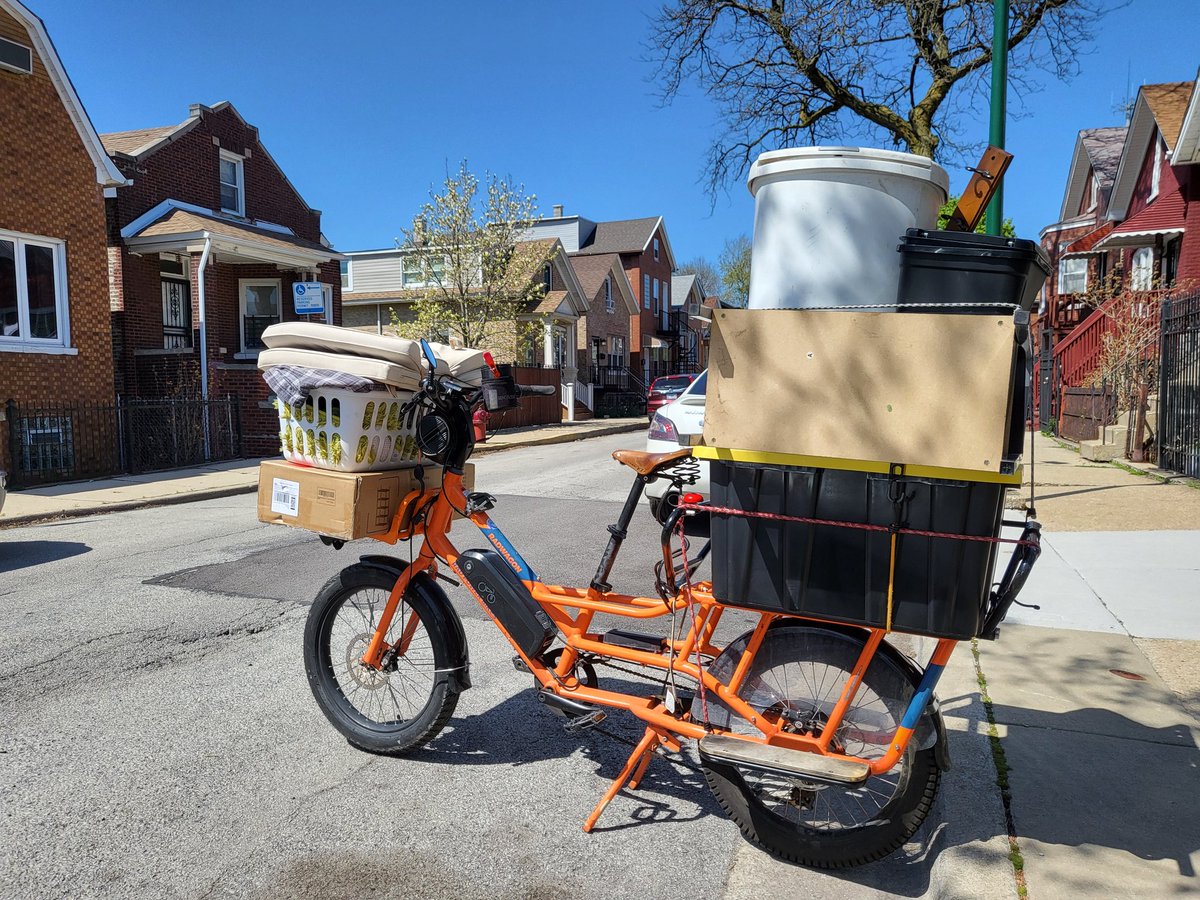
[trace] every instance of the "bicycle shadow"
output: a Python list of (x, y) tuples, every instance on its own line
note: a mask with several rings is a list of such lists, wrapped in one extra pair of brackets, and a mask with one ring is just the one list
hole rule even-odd
[[(620, 773), (636, 743), (644, 734), (644, 726), (636, 718), (614, 711), (599, 727), (573, 733), (565, 731), (566, 719), (555, 714), (537, 701), (532, 691), (527, 690), (508, 697), (483, 712), (452, 718), (446, 729), (425, 748), (409, 756), (414, 760), (460, 765), (517, 767), (559, 759), (566, 760), (580, 751), (598, 777), (608, 783)], [(619, 796), (634, 799), (639, 804), (624, 823), (607, 814), (594, 831), (618, 831), (643, 825), (691, 821), (722, 813), (700, 770), (694, 753), (686, 745), (683, 754), (657, 754), (636, 790), (623, 789)], [(607, 689), (630, 693), (644, 692), (646, 684), (605, 678), (602, 685)], [(679, 812), (678, 803), (684, 801), (690, 813)]]

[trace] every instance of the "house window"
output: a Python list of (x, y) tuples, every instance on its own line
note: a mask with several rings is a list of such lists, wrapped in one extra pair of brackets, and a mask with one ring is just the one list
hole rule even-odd
[(1165, 288), (1174, 286), (1177, 276), (1181, 239), (1177, 238), (1167, 242), (1164, 246), (1162, 265), (1162, 286)]
[(280, 321), (281, 315), (281, 282), (277, 279), (244, 279), (239, 281), (242, 347), (242, 352), (252, 352), (263, 349), (262, 333), (267, 327)]
[(1143, 247), (1135, 250), (1132, 259), (1130, 278), (1130, 289), (1136, 291), (1147, 291), (1153, 289), (1153, 270), (1154, 266), (1153, 249), (1149, 247)]
[(653, 314), (658, 315), (660, 307), (659, 292), (659, 279), (653, 279)]
[(1154, 138), (1155, 150), (1152, 170), (1150, 191), (1148, 199), (1154, 199), (1159, 192), (1160, 186), (1161, 171), (1163, 158), (1163, 144), (1161, 138), (1156, 131)]
[(662, 284), (662, 303), (663, 325), (664, 329), (668, 328), (668, 317), (670, 308), (669, 293), (669, 282), (664, 280)]
[(604, 287), (605, 306), (607, 312), (611, 313), (615, 310), (615, 305), (612, 293), (611, 276), (605, 278)]
[(344, 259), (339, 262), (341, 284), (342, 290), (352, 290), (351, 261)]
[(445, 260), (438, 258), (428, 258), (417, 255), (409, 255), (402, 258), (402, 286), (408, 288), (423, 287), (442, 284), (445, 274)]
[(32, 74), (32, 52), (29, 47), (0, 37), (0, 68), (24, 74)]
[(60, 241), (10, 232), (0, 231), (0, 349), (21, 345), (27, 347), (68, 346), (68, 326), (64, 244)]
[(546, 292), (549, 293), (553, 288), (553, 275), (551, 263), (546, 263), (543, 270), (543, 285)]
[(1098, 204), (1098, 194), (1099, 184), (1094, 171), (1089, 173), (1089, 202), (1088, 211), (1094, 210)]
[(660, 257), (660, 252), (659, 239), (654, 237), (653, 242), (653, 257), (655, 261), (658, 261)]
[(611, 366), (620, 367), (625, 365), (625, 341), (623, 337), (615, 336), (610, 337), (610, 358), (609, 362)]
[(239, 216), (244, 215), (245, 204), (244, 185), (244, 161), (241, 156), (222, 150), (220, 154), (220, 201), (222, 210)]
[(643, 288), (642, 292), (644, 308), (646, 309), (650, 309), (650, 275), (643, 275)]
[(1071, 294), (1086, 291), (1087, 287), (1088, 262), (1086, 257), (1073, 257), (1060, 260), (1058, 278), (1058, 294)]
[(71, 474), (75, 466), (73, 443), (73, 421), (71, 416), (29, 416), (17, 420), (20, 437), (20, 468), (27, 474), (46, 476)]

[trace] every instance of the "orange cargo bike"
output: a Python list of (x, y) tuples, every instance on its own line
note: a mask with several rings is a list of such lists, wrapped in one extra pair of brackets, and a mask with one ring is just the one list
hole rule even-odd
[[(957, 641), (941, 638), (923, 670), (884, 638), (887, 631), (759, 610), (744, 612), (755, 625), (722, 647), (716, 644), (719, 620), (733, 606), (712, 595), (711, 581), (696, 581), (693, 570), (706, 550), (689, 560), (683, 526), (705, 510), (695, 497), (672, 513), (663, 529), (656, 598), (615, 594), (606, 581), (648, 482), (671, 478), (683, 492), (696, 474), (687, 447), (664, 455), (620, 450), (613, 456), (635, 472), (635, 480), (589, 587), (546, 585), (488, 515), (496, 500), (485, 493), (464, 493), (461, 474), (473, 447), (472, 410), (481, 402), (492, 411), (509, 407), (520, 393), (555, 390), (522, 388), (495, 366), (491, 377), (475, 387), (444, 376), (427, 376), (411, 402), (424, 410), (417, 439), (426, 457), (444, 466), (441, 487), (411, 493), (404, 501), (384, 542), (420, 538), (420, 551), (408, 562), (389, 556), (366, 556), (331, 579), (312, 606), (304, 636), (307, 677), (327, 719), (354, 745), (369, 752), (402, 755), (433, 740), (450, 719), (460, 693), (470, 687), (468, 649), (463, 626), (437, 579), (462, 583), (513, 645), (517, 668), (532, 674), (540, 702), (566, 716), (569, 731), (593, 727), (611, 710), (625, 711), (645, 724), (644, 735), (583, 826), (589, 832), (610, 800), (625, 787), (636, 788), (656, 752), (680, 752), (683, 741), (695, 739), (703, 772), (721, 805), (747, 837), (787, 860), (825, 868), (857, 865), (889, 855), (911, 836), (929, 812), (947, 759), (945, 731), (932, 691)], [(1038, 551), (1038, 525), (1029, 522), (1003, 579), (992, 595), (984, 627), (993, 631), (1026, 578)], [(654, 677), (644, 695), (606, 689), (596, 674), (598, 663), (633, 664)], [(637, 630), (592, 631), (597, 613), (639, 620), (664, 619), (663, 636), (648, 636)], [(458, 551), (448, 537), (456, 513), (479, 527), (491, 549)]]

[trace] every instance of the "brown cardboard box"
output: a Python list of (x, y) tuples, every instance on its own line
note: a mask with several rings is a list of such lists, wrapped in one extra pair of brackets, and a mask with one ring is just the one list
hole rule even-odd
[[(280, 460), (261, 462), (257, 507), (259, 521), (294, 526), (342, 540), (354, 540), (388, 532), (402, 498), (419, 487), (413, 468), (373, 472), (351, 473), (299, 466)], [(424, 466), (424, 483), (427, 488), (440, 486), (441, 468), (434, 466)], [(468, 490), (473, 486), (474, 467), (468, 463), (464, 472), (464, 482)]]
[(704, 440), (705, 446), (839, 460), (868, 461), (996, 473), (1001, 471), (1014, 385), (1015, 325), (1011, 318), (991, 315), (923, 314), (804, 310), (716, 310), (706, 396)]

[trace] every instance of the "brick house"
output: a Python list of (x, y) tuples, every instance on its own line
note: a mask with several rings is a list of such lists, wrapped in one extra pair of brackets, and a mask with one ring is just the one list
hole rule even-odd
[(630, 343), (630, 321), (639, 315), (638, 300), (617, 254), (601, 254), (592, 256), (575, 256), (570, 262), (588, 303), (588, 309), (578, 335), (578, 366), (590, 376), (602, 368), (623, 368), (628, 364)]
[[(79, 441), (69, 406), (79, 403), (112, 403), (114, 396), (104, 240), (104, 192), (124, 183), (124, 177), (110, 161), (40, 19), (16, 0), (0, 0), (0, 205), (0, 405), (0, 465), (19, 482), (40, 480), (51, 470), (103, 470), (111, 461), (83, 456), (108, 453), (104, 442), (92, 447)], [(12, 405), (59, 407), (59, 413), (19, 419)]]
[[(320, 211), (310, 208), (264, 147), (257, 131), (226, 101), (210, 107), (194, 103), (180, 124), (101, 135), (105, 148), (130, 183), (116, 189), (107, 201), (108, 252), (112, 278), (112, 327), (117, 392), (129, 398), (145, 399), (235, 396), (240, 399), (242, 450), (247, 455), (271, 455), (278, 449), (277, 424), (269, 392), (256, 367), (262, 331), (275, 321), (301, 319), (341, 324), (340, 256), (322, 237)], [(323, 312), (298, 316), (293, 299), (293, 283), (321, 282)]]
[(555, 205), (552, 216), (539, 220), (531, 231), (537, 237), (559, 237), (571, 259), (595, 255), (618, 255), (639, 306), (639, 313), (630, 320), (629, 366), (647, 383), (655, 376), (676, 371), (678, 364), (678, 337), (671, 318), (671, 281), (675, 261), (662, 217), (596, 222), (577, 215), (564, 215), (562, 205)]

